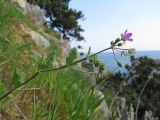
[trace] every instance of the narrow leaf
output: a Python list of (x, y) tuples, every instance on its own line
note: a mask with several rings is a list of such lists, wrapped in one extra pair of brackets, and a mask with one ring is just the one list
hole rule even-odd
[(87, 54), (86, 58), (87, 56), (87, 59), (90, 54), (91, 52), (91, 47), (89, 47)]
[(22, 72), (20, 72), (19, 68), (15, 68), (12, 79), (13, 86), (17, 86), (24, 82), (25, 78), (25, 74)]
[(68, 57), (67, 56), (66, 62), (67, 64), (71, 64), (77, 57), (77, 50), (78, 49), (75, 48), (71, 49), (71, 50)]
[(4, 95), (5, 93), (5, 88), (4, 84), (0, 82), (0, 96)]

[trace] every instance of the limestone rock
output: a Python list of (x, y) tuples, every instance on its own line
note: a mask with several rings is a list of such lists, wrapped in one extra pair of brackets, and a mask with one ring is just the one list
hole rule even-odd
[(36, 44), (45, 48), (49, 47), (50, 45), (49, 41), (43, 36), (39, 33), (21, 24), (20, 26), (22, 31), (27, 35), (31, 36), (30, 37)]
[(49, 40), (53, 41), (57, 44), (59, 44), (60, 49), (61, 57), (58, 61), (60, 66), (67, 64), (66, 63), (66, 58), (67, 58), (71, 48), (70, 49), (70, 45), (69, 41), (58, 38), (60, 39), (58, 39), (55, 37), (45, 33), (44, 31), (43, 33), (42, 33), (45, 38)]
[[(108, 120), (109, 116), (109, 109), (107, 104), (105, 100), (104, 99), (101, 103), (99, 110), (99, 116), (100, 116), (99, 120)], [(97, 89), (96, 88), (94, 92), (95, 96), (101, 96), (99, 97), (104, 98), (104, 96), (102, 92)]]
[(40, 9), (40, 7), (36, 5), (32, 5), (30, 4), (25, 0), (11, 0), (15, 3), (19, 5), (18, 6), (22, 9), (23, 13), (28, 15), (30, 18), (31, 19), (35, 22), (35, 24), (39, 26), (39, 27), (43, 27), (44, 25), (45, 20), (45, 16), (44, 11)]
[(34, 20), (36, 24), (37, 25), (41, 27), (45, 26), (44, 25), (45, 19), (44, 13), (40, 8), (39, 6), (35, 5), (29, 5), (27, 9), (27, 14), (28, 14), (30, 18)]
[(61, 46), (61, 51), (63, 58), (61, 61), (62, 66), (63, 65), (66, 64), (66, 58), (67, 58), (70, 51), (70, 43), (69, 42), (64, 40), (60, 40)]
[(29, 4), (25, 1), (27, 0), (12, 0), (13, 2), (18, 4), (18, 6), (22, 9), (25, 14), (27, 11), (26, 9)]

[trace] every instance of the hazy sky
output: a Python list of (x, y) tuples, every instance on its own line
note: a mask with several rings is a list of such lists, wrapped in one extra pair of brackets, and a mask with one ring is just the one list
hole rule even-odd
[(80, 23), (85, 30), (83, 34), (84, 38), (85, 36), (86, 42), (84, 43), (85, 42), (79, 43), (84, 47), (84, 51), (88, 51), (87, 50), (90, 45), (92, 47), (92, 51), (95, 52), (104, 48), (109, 47), (110, 43), (110, 41), (120, 36), (120, 34), (124, 32), (127, 28), (129, 30), (128, 31), (133, 33), (133, 36), (134, 42), (130, 42), (125, 46), (129, 48), (132, 47), (136, 48), (136, 50), (160, 50), (160, 0), (71, 0), (70, 6), (78, 10), (82, 10), (85, 15), (86, 20), (81, 22)]

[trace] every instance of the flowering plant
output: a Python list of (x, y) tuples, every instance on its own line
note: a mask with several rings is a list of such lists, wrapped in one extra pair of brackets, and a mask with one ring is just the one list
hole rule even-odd
[(126, 33), (129, 31), (127, 30), (122, 34), (121, 35), (121, 39), (125, 41), (133, 41), (132, 37), (131, 39), (132, 33)]

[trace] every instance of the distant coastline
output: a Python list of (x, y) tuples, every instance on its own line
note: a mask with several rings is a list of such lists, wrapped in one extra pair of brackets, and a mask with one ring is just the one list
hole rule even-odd
[[(125, 71), (125, 66), (126, 64), (130, 64), (130, 56), (124, 56), (122, 57), (120, 53), (117, 52), (115, 53), (117, 58), (123, 65), (123, 67), (121, 68), (118, 67), (116, 62), (113, 56), (113, 53), (111, 52), (104, 52), (106, 53), (102, 53), (99, 55), (99, 59), (104, 63), (106, 67), (109, 71), (114, 71), (112, 72), (118, 71), (125, 72), (126, 70)], [(136, 51), (135, 55), (136, 57), (147, 56), (153, 59), (160, 59), (160, 50), (157, 50), (153, 51)]]

